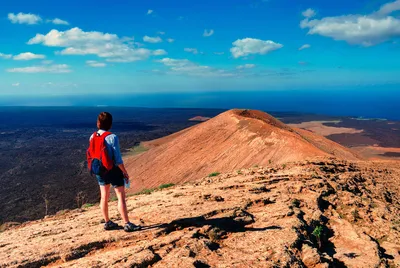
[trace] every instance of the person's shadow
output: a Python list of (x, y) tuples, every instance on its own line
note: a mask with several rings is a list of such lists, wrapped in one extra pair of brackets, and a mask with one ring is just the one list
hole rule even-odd
[(211, 228), (216, 228), (227, 233), (246, 232), (273, 230), (282, 229), (280, 226), (276, 226), (274, 225), (260, 228), (256, 228), (246, 227), (246, 226), (255, 222), (253, 216), (245, 211), (241, 210), (238, 214), (230, 217), (214, 218), (208, 219), (203, 216), (194, 217), (178, 219), (166, 224), (162, 224), (147, 226), (143, 226), (141, 230), (147, 230), (156, 228), (160, 228), (159, 234), (168, 234), (174, 231), (179, 230), (190, 227), (196, 227), (211, 226)]

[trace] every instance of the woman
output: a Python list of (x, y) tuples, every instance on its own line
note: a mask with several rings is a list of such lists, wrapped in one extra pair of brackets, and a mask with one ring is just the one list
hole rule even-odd
[[(118, 225), (110, 220), (108, 210), (108, 202), (110, 194), (110, 186), (113, 186), (118, 199), (118, 209), (124, 222), (124, 230), (127, 232), (131, 232), (140, 229), (140, 227), (133, 224), (129, 221), (125, 197), (125, 179), (127, 184), (129, 183), (129, 175), (124, 166), (120, 150), (118, 138), (115, 134), (109, 134), (104, 140), (108, 155), (109, 158), (113, 160), (114, 164), (113, 168), (103, 176), (96, 175), (100, 187), (101, 197), (100, 205), (105, 222), (104, 229), (107, 230), (112, 230), (120, 228)], [(103, 112), (98, 115), (97, 126), (98, 130), (95, 135), (107, 135), (107, 133), (111, 128), (113, 119), (111, 114), (107, 112)], [(93, 135), (90, 138), (92, 141)]]

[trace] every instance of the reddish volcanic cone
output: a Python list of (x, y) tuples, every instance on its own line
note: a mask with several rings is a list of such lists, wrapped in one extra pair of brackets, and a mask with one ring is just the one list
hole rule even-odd
[(145, 188), (152, 188), (167, 183), (180, 183), (199, 179), (213, 172), (227, 172), (256, 165), (263, 165), (280, 164), (292, 161), (298, 161), (320, 157), (328, 157), (333, 156), (341, 159), (356, 160), (357, 156), (348, 149), (323, 137), (307, 131), (290, 127), (268, 114), (260, 111), (246, 110), (230, 110), (200, 124), (163, 138), (142, 144), (150, 150), (139, 155), (128, 157), (124, 160), (133, 180), (133, 192)]

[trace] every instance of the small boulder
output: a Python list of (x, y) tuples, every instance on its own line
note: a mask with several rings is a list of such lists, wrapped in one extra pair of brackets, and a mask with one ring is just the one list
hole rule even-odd
[(316, 248), (313, 248), (306, 244), (303, 244), (302, 249), (302, 261), (307, 268), (313, 268), (317, 266), (317, 265), (321, 263), (321, 259)]

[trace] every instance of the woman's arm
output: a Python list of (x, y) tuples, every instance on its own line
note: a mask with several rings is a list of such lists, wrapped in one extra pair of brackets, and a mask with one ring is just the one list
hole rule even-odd
[(124, 164), (121, 164), (117, 166), (121, 169), (121, 170), (123, 173), (125, 178), (129, 180), (130, 178), (128, 173), (126, 169), (125, 168)]
[(120, 150), (119, 140), (117, 136), (113, 134), (114, 138), (112, 144), (112, 149), (113, 149), (115, 165), (119, 167), (123, 173), (125, 178), (129, 180), (129, 175), (125, 167), (123, 162), (122, 157)]

